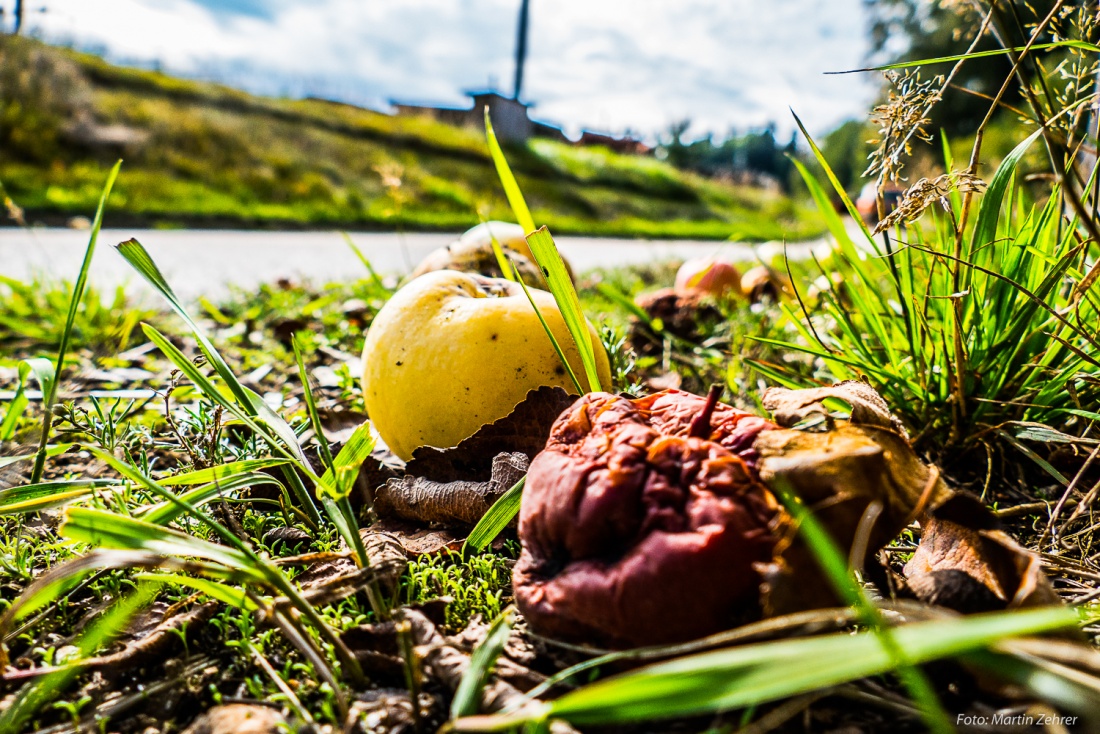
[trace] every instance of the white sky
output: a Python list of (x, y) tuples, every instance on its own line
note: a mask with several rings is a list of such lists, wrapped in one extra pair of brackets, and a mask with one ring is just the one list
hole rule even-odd
[[(537, 103), (534, 116), (564, 125), (572, 134), (581, 128), (659, 134), (679, 119), (692, 119), (694, 132), (740, 130), (774, 120), (785, 133), (791, 129), (791, 106), (815, 133), (823, 133), (845, 118), (864, 115), (873, 94), (872, 80), (855, 75), (823, 76), (822, 72), (861, 67), (866, 47), (861, 0), (533, 0), (524, 97)], [(463, 89), (482, 88), (493, 82), (511, 92), (517, 0), (30, 0), (27, 6), (48, 8), (28, 18), (28, 27), (49, 39), (100, 52), (115, 60), (146, 64), (158, 62), (168, 71), (224, 81), (262, 93), (327, 96), (380, 108), (390, 99), (464, 105)], [(14, 0), (0, 0), (9, 13)]]

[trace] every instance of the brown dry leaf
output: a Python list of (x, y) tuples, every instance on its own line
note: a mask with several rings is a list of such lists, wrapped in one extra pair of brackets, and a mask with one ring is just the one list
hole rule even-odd
[(408, 558), (413, 559), (420, 555), (436, 553), (446, 549), (458, 552), (464, 540), (448, 530), (439, 528), (431, 529), (394, 519), (382, 519), (370, 526), (370, 531), (384, 533), (394, 539), (404, 551)]
[[(788, 429), (762, 432), (753, 445), (760, 454), (760, 478), (771, 487), (784, 486), (803, 500), (842, 548), (858, 565), (878, 551), (927, 508), (939, 506), (952, 495), (935, 468), (922, 463), (902, 436), (886, 428), (840, 422), (827, 432), (806, 432)], [(765, 580), (762, 597), (766, 614), (775, 615), (834, 604), (837, 598), (809, 548), (798, 538), (796, 529), (790, 527), (777, 549), (775, 559), (762, 570)]]
[(491, 477), (495, 458), (502, 453), (519, 453), (531, 459), (545, 447), (553, 424), (561, 413), (573, 404), (577, 398), (559, 387), (544, 386), (529, 392), (524, 400), (516, 406), (508, 416), (483, 426), (472, 436), (462, 441), (456, 447), (445, 449), (422, 447), (416, 450), (406, 467), (407, 473), (416, 477), (426, 477), (438, 482), (475, 481), (484, 482)]
[(524, 453), (500, 453), (492, 461), (489, 481), (455, 481), (443, 482), (412, 475), (390, 480), (375, 492), (374, 510), (380, 517), (401, 519), (412, 522), (471, 526), (476, 524), (494, 502), (526, 474), (529, 461)]
[(815, 414), (827, 415), (830, 411), (824, 406), (824, 401), (829, 398), (839, 399), (851, 405), (851, 423), (892, 429), (907, 440), (908, 435), (901, 421), (893, 415), (885, 401), (871, 386), (857, 380), (848, 380), (826, 387), (798, 390), (777, 387), (767, 388), (762, 397), (764, 407), (773, 414), (773, 420), (781, 426), (790, 427)]
[(996, 519), (980, 501), (968, 495), (958, 494), (932, 512), (922, 523), (922, 536), (917, 550), (904, 569), (908, 585), (917, 597), (926, 603), (940, 605), (965, 613), (1061, 603), (1042, 570), (1039, 557), (1023, 548), (998, 527)]
[(194, 723), (185, 730), (183, 734), (276, 734), (286, 730), (287, 723), (278, 710), (267, 706), (244, 704), (229, 704), (211, 708), (196, 719)]

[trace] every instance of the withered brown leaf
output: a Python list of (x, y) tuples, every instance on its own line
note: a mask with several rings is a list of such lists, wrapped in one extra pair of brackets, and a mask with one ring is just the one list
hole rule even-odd
[(554, 420), (578, 399), (559, 387), (543, 386), (529, 392), (524, 400), (516, 406), (508, 416), (483, 426), (473, 435), (452, 448), (420, 447), (406, 466), (406, 472), (415, 477), (425, 477), (440, 483), (463, 481), (485, 482), (490, 479), (495, 458), (502, 453), (519, 453), (530, 459), (546, 446)]
[(910, 589), (922, 601), (950, 608), (966, 613), (1060, 603), (1049, 581), (1042, 570), (1040, 558), (1022, 547), (1000, 528), (996, 519), (977, 498), (959, 493), (930, 513), (922, 522), (922, 536), (917, 550), (903, 570)]
[[(754, 444), (761, 457), (759, 463), (761, 478), (770, 487), (783, 486), (800, 498), (826, 528), (844, 553), (859, 556), (853, 559), (858, 564), (888, 543), (926, 508), (937, 506), (952, 496), (936, 468), (923, 464), (903, 437), (886, 428), (840, 422), (827, 432), (806, 432), (788, 429), (762, 432)], [(797, 528), (790, 528), (772, 563), (765, 568), (764, 605), (767, 614), (781, 614), (835, 603), (836, 596), (809, 549), (797, 535)]]
[(528, 457), (521, 452), (499, 454), (493, 459), (489, 481), (474, 481), (466, 480), (443, 482), (409, 474), (401, 478), (391, 479), (375, 492), (374, 510), (380, 517), (401, 519), (413, 522), (472, 526), (479, 520), (495, 501), (527, 473)]

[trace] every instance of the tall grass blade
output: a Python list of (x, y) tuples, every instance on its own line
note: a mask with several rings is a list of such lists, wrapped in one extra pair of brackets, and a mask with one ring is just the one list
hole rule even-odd
[(603, 387), (600, 382), (591, 335), (575, 289), (555, 244), (547, 228), (543, 227), (527, 235), (527, 241), (554, 297), (568, 329), (576, 345), (584, 367), (590, 391), (602, 391)]
[(1051, 50), (1065, 48), (1071, 48), (1100, 54), (1100, 46), (1079, 40), (1067, 39), (1061, 41), (1009, 48), (1000, 48), (948, 56), (944, 56), (900, 62), (879, 66), (835, 72), (824, 72), (831, 75), (877, 71), (885, 71), (923, 66), (941, 63), (947, 63), (1010, 54), (1020, 53), (1026, 50), (1031, 51)]
[(257, 570), (252, 558), (239, 550), (205, 541), (186, 533), (107, 511), (84, 507), (71, 507), (66, 511), (64, 519), (58, 531), (61, 537), (108, 549), (144, 551), (165, 556), (192, 557), (212, 561), (233, 570), (242, 572), (258, 581), (266, 581), (263, 573)]
[[(839, 634), (751, 645), (678, 659), (598, 682), (557, 699), (549, 707), (550, 716), (562, 718), (577, 726), (616, 724), (717, 712), (762, 703), (891, 671), (896, 665), (874, 632)], [(1069, 608), (1051, 607), (905, 625), (893, 631), (898, 645), (912, 665), (979, 650), (1009, 638), (1071, 628), (1079, 622), (1079, 615)]]
[(96, 488), (117, 485), (117, 480), (105, 479), (90, 479), (86, 480), (69, 480), (31, 484), (0, 490), (0, 516), (31, 513), (61, 506), (92, 494)]
[(463, 545), (462, 556), (468, 556), (481, 551), (488, 547), (507, 526), (518, 513), (521, 505), (522, 493), (527, 477), (523, 477), (500, 497), (494, 503), (478, 522), (468, 536)]
[(773, 488), (792, 515), (800, 535), (813, 552), (815, 559), (845, 603), (857, 610), (862, 620), (879, 640), (883, 650), (889, 657), (893, 668), (919, 707), (929, 729), (940, 734), (951, 734), (954, 729), (931, 684), (897, 642), (895, 631), (889, 628), (878, 610), (852, 578), (848, 562), (830, 535), (796, 495), (786, 486), (778, 485)]
[(997, 225), (1005, 195), (1008, 190), (1014, 176), (1016, 168), (1030, 146), (1042, 133), (1041, 127), (1016, 146), (1001, 163), (990, 182), (982, 199), (971, 241), (971, 259), (977, 250), (993, 242), (997, 236)]
[(47, 455), (46, 451), (52, 427), (53, 410), (77, 312), (83, 298), (89, 272), (102, 222), (107, 201), (123, 162), (119, 160), (110, 171), (101, 195), (91, 230), (89, 240), (78, 276), (74, 286), (64, 328), (62, 332), (53, 377), (43, 389), (43, 422), (41, 439), (30, 479), (31, 483), (40, 483)]
[(588, 380), (590, 391), (599, 391), (603, 389), (600, 383), (590, 334), (575, 289), (555, 244), (545, 226), (536, 231), (534, 222), (521, 191), (494, 133), (487, 107), (485, 113), (486, 134), (490, 153), (510, 205), (526, 235), (527, 242), (555, 300), (578, 349)]
[(151, 581), (166, 585), (175, 585), (189, 588), (204, 594), (212, 599), (222, 602), (232, 607), (252, 612), (257, 611), (260, 607), (248, 594), (244, 589), (208, 579), (179, 574), (159, 573), (138, 573), (133, 576), (137, 581)]
[(176, 486), (186, 486), (223, 481), (244, 474), (281, 466), (289, 463), (290, 459), (280, 458), (266, 458), (235, 461), (199, 470), (191, 471), (159, 479), (158, 483), (163, 487)]
[(187, 513), (184, 504), (199, 507), (212, 500), (225, 496), (235, 490), (267, 485), (283, 488), (283, 483), (271, 475), (259, 472), (244, 472), (221, 478), (179, 495), (180, 502), (162, 502), (151, 506), (135, 515), (144, 521), (158, 525), (165, 525)]
[(536, 229), (535, 223), (518, 184), (495, 135), (491, 121), (488, 106), (484, 111), (484, 117), (487, 141), (491, 157), (504, 190), (510, 206), (525, 234), (529, 234)]
[(556, 337), (546, 321), (541, 311), (535, 302), (527, 286), (520, 275), (514, 263), (509, 263), (514, 275), (514, 279), (521, 287), (559, 359), (579, 395), (585, 393), (574, 370), (565, 355)]
[(501, 653), (510, 634), (514, 622), (515, 612), (514, 608), (510, 607), (501, 612), (490, 626), (485, 638), (472, 654), (470, 664), (457, 687), (450, 711), (450, 718), (454, 720), (477, 713), (482, 693), (492, 668)]

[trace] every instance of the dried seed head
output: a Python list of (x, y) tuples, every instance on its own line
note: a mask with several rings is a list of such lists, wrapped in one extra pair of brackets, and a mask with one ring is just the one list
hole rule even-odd
[(914, 221), (920, 217), (928, 207), (938, 201), (945, 210), (949, 208), (949, 196), (953, 190), (963, 193), (980, 193), (987, 186), (983, 180), (965, 171), (953, 171), (931, 180), (922, 178), (905, 191), (896, 209), (880, 221), (874, 229), (872, 234), (877, 234), (893, 226)]
[(919, 70), (908, 70), (903, 74), (893, 71), (886, 72), (885, 76), (893, 87), (886, 102), (874, 108), (870, 119), (878, 128), (879, 137), (869, 142), (878, 146), (869, 156), (870, 163), (863, 175), (884, 180), (902, 181), (900, 174), (906, 158), (912, 155), (911, 141), (914, 137), (925, 142), (931, 141), (931, 136), (923, 127), (931, 121), (927, 116), (932, 106), (940, 100), (944, 78), (940, 76), (921, 82)]

